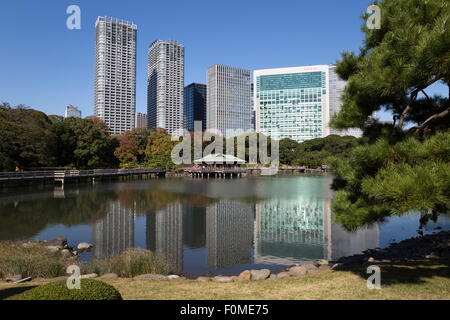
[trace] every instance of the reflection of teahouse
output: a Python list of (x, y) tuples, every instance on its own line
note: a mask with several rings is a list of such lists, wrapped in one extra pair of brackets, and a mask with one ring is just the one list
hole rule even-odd
[(245, 164), (245, 160), (236, 157), (232, 155), (217, 153), (219, 154), (210, 154), (200, 159), (194, 160), (194, 167), (185, 169), (194, 177), (203, 177), (207, 178), (212, 177), (221, 177), (223, 178), (228, 177), (233, 178), (233, 176), (239, 177), (243, 175), (242, 174), (247, 172), (246, 170), (241, 168), (241, 165)]

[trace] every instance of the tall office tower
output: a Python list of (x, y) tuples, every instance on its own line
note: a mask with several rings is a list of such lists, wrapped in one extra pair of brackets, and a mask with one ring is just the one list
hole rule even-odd
[(247, 264), (251, 263), (252, 257), (253, 232), (255, 209), (254, 205), (242, 203), (236, 200), (220, 200), (220, 201), (206, 208), (206, 245), (207, 265), (211, 268), (218, 269), (237, 264)]
[(251, 87), (251, 107), (252, 105), (251, 121), (252, 131), (256, 131), (256, 112), (254, 106), (254, 85), (252, 82)]
[(249, 70), (242, 69), (215, 64), (207, 69), (207, 130), (219, 130), (222, 135), (228, 138), (237, 135), (233, 130), (239, 130), (243, 133), (252, 131), (251, 118), (252, 109), (251, 102), (251, 86), (250, 82), (251, 74)]
[[(276, 139), (289, 138), (299, 142), (327, 136), (336, 133), (331, 130), (329, 123), (332, 115), (340, 110), (342, 90), (345, 86), (345, 82), (338, 78), (334, 71), (334, 67), (326, 65), (313, 66), (259, 70), (254, 71), (254, 79), (256, 87), (254, 91), (254, 106), (256, 113), (256, 131)], [(356, 136), (360, 136), (362, 132), (355, 129), (350, 132)]]
[[(338, 75), (335, 70), (336, 66), (332, 65), (329, 68), (329, 92), (330, 90), (329, 99), (330, 120), (336, 112), (337, 114), (341, 110), (342, 100), (342, 95), (346, 85), (346, 81), (342, 79)], [(363, 131), (359, 128), (351, 128), (343, 130), (338, 130), (330, 127), (330, 134), (344, 136), (349, 136), (362, 137)]]
[(81, 112), (77, 107), (70, 105), (66, 107), (65, 114), (65, 118), (72, 117), (77, 118), (81, 118), (82, 113)]
[(108, 212), (104, 218), (94, 223), (92, 227), (92, 239), (94, 247), (93, 252), (94, 257), (99, 259), (113, 256), (118, 254), (127, 249), (134, 247), (134, 210), (127, 208), (119, 201), (109, 203), (106, 210)]
[(194, 121), (202, 121), (202, 131), (206, 131), (206, 85), (197, 83), (193, 83), (184, 88), (184, 110), (185, 128), (189, 131), (194, 131)]
[(95, 91), (94, 114), (108, 124), (111, 134), (120, 134), (135, 128), (136, 92), (136, 56), (137, 26), (132, 23), (112, 18), (104, 17), (98, 17), (96, 24), (95, 69)]
[(184, 71), (184, 48), (178, 41), (170, 40), (156, 40), (149, 46), (148, 61), (148, 98), (147, 111), (148, 119), (148, 128), (152, 128), (157, 127), (165, 129), (171, 135), (175, 130), (183, 128), (183, 115)]
[(146, 241), (147, 249), (161, 256), (166, 258), (167, 266), (171, 272), (180, 273), (183, 271), (183, 206), (181, 203), (173, 203), (164, 208), (155, 212), (151, 212), (146, 215)]
[(136, 128), (147, 128), (147, 114), (139, 113), (141, 112), (136, 112), (136, 117), (135, 122)]

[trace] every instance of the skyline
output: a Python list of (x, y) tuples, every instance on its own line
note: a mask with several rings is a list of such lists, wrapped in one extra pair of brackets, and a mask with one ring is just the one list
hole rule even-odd
[[(71, 104), (79, 108), (85, 116), (94, 115), (94, 76), (95, 22), (99, 16), (107, 16), (136, 23), (138, 30), (136, 112), (147, 113), (147, 55), (150, 44), (157, 39), (175, 39), (186, 47), (185, 70), (185, 87), (192, 82), (206, 84), (206, 69), (216, 63), (251, 70), (330, 64), (334, 64), (344, 50), (358, 51), (364, 35), (359, 29), (363, 22), (359, 17), (371, 2), (353, 0), (342, 3), (324, 0), (314, 2), (281, 0), (274, 6), (266, 1), (230, 1), (222, 5), (201, 0), (190, 3), (179, 1), (177, 5), (154, 2), (132, 2), (71, 0), (31, 3), (21, 0), (0, 4), (0, 33), (6, 50), (0, 51), (0, 67), (5, 77), (0, 78), (0, 101), (14, 105), (23, 104), (45, 113), (63, 115), (66, 106)], [(66, 21), (69, 16), (66, 12), (67, 7), (73, 3), (81, 7), (81, 30), (67, 30)], [(438, 84), (430, 90), (431, 94), (444, 92)], [(390, 116), (383, 118), (384, 112), (379, 112), (380, 120), (391, 120)], [(14, 32), (8, 32), (11, 27), (15, 27)]]

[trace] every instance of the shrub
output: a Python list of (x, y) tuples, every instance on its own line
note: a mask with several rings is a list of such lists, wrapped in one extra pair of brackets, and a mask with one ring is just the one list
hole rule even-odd
[(53, 282), (21, 293), (8, 298), (7, 300), (123, 300), (118, 290), (112, 286), (103, 282), (90, 279), (82, 279), (80, 289), (76, 289), (68, 290), (66, 280)]
[(130, 249), (112, 257), (99, 260), (94, 260), (83, 268), (85, 273), (95, 273), (100, 274), (115, 273), (121, 277), (132, 277), (143, 274), (167, 274), (167, 262), (161, 257), (156, 256), (154, 253), (148, 250), (140, 249)]
[(43, 244), (37, 243), (15, 243), (7, 241), (0, 242), (0, 278), (4, 278), (8, 276), (20, 274), (23, 277), (41, 277), (48, 278), (66, 275), (66, 270), (69, 265), (75, 264), (73, 259), (64, 257), (60, 252), (53, 252), (46, 248)]

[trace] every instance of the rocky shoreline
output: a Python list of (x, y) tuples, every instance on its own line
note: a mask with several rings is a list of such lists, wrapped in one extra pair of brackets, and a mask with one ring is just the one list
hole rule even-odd
[[(247, 281), (269, 280), (303, 276), (317, 273), (326, 270), (338, 270), (350, 266), (361, 266), (389, 264), (404, 262), (442, 259), (446, 260), (450, 259), (450, 231), (443, 231), (429, 235), (421, 236), (404, 240), (398, 243), (393, 243), (387, 248), (382, 249), (378, 248), (368, 250), (363, 253), (341, 258), (336, 261), (328, 261), (323, 259), (311, 261), (307, 261), (303, 264), (299, 265), (294, 265), (284, 269), (276, 270), (263, 269), (259, 270), (246, 270), (237, 275), (214, 275), (209, 273), (202, 276), (198, 276), (187, 274), (172, 274), (168, 275), (154, 274), (145, 274), (136, 276), (132, 279), (164, 280), (173, 281), (191, 280), (192, 281), (207, 282), (211, 281), (215, 282), (224, 283)], [(59, 251), (64, 255), (71, 256), (76, 258), (80, 252), (89, 251), (93, 247), (91, 244), (82, 242), (75, 248), (68, 247), (66, 238), (62, 237), (58, 237), (50, 241), (44, 243), (50, 251)], [(92, 278), (107, 279), (118, 278), (117, 274), (111, 273), (102, 275), (94, 274), (84, 274), (80, 278)], [(23, 279), (19, 276), (14, 276), (4, 280), (19, 283), (32, 280), (31, 278)], [(64, 276), (58, 278), (68, 278)]]

